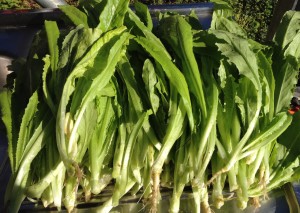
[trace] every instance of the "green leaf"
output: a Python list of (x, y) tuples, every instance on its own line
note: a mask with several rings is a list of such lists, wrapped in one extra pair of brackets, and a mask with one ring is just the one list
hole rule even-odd
[(217, 27), (216, 22), (220, 21), (218, 19), (222, 18), (222, 17), (230, 19), (233, 17), (233, 9), (228, 1), (216, 0), (212, 0), (210, 1), (214, 3), (214, 10), (212, 18), (211, 27), (212, 29), (216, 29), (215, 27), (216, 25)]
[[(78, 52), (77, 50), (79, 39), (84, 39), (85, 35), (90, 34), (80, 27), (78, 30), (71, 32), (72, 36), (66, 39), (64, 43), (66, 44), (63, 46), (64, 50), (63, 53), (65, 53), (63, 58), (61, 60), (65, 61), (64, 64), (68, 62), (68, 54), (71, 54), (71, 58), (77, 58), (77, 60), (72, 62), (74, 63), (71, 65), (76, 67), (70, 67), (71, 72), (67, 79), (63, 81), (64, 85), (64, 89), (61, 102), (68, 102), (69, 98), (74, 91), (75, 87), (75, 80), (83, 76), (83, 75), (89, 67), (93, 66), (95, 59), (99, 53), (99, 51), (103, 46), (104, 44), (109, 42), (110, 40), (124, 32), (125, 27), (121, 27), (111, 31), (107, 33), (102, 36), (90, 47), (88, 51), (85, 50), (84, 54), (82, 53), (77, 56)], [(101, 60), (97, 63), (101, 63), (105, 64), (105, 61), (101, 62)], [(84, 89), (82, 87), (79, 91)], [(73, 53), (75, 55), (72, 57)], [(81, 98), (79, 96), (79, 101)], [(107, 48), (106, 50), (110, 48), (105, 47)], [(70, 50), (71, 48), (71, 52), (69, 52)], [(98, 72), (100, 71), (102, 70), (98, 70)], [(69, 87), (68, 89), (65, 87)], [(81, 42), (79, 45), (80, 46)]]
[(136, 82), (134, 71), (129, 62), (128, 58), (125, 55), (120, 61), (118, 64), (118, 68), (122, 78), (126, 86), (126, 89), (128, 94), (128, 98), (131, 99), (131, 102), (134, 103), (133, 108), (131, 111), (135, 111), (135, 112), (138, 118), (142, 112), (143, 114), (143, 112), (147, 110), (144, 108), (142, 100), (137, 81)]
[(150, 40), (144, 37), (137, 37), (135, 40), (161, 65), (163, 69), (171, 83), (177, 90), (182, 97), (184, 104), (185, 107), (188, 115), (191, 128), (194, 129), (194, 121), (192, 111), (191, 103), (188, 86), (184, 76), (176, 66), (170, 59), (169, 57), (162, 48), (160, 44), (158, 44), (152, 40)]
[(22, 120), (16, 149), (15, 153), (16, 163), (13, 168), (12, 168), (15, 173), (19, 167), (21, 159), (22, 159), (24, 150), (25, 150), (27, 144), (31, 138), (32, 135), (34, 131), (33, 128), (33, 119), (37, 110), (37, 106), (39, 102), (38, 98), (38, 94), (36, 91), (29, 100), (29, 102), (25, 110)]
[(300, 156), (300, 142), (299, 144), (300, 138), (300, 130), (299, 132), (300, 126), (300, 112), (296, 112), (293, 116), (292, 122), (291, 123), (287, 129), (278, 137), (277, 142), (281, 144), (286, 147), (288, 153), (287, 162), (294, 162), (294, 160)]
[[(300, 55), (300, 44), (299, 46), (300, 40), (300, 33), (298, 30), (298, 32), (294, 37), (286, 49), (285, 48), (284, 55), (287, 59), (288, 58), (290, 57), (295, 58), (297, 64), (298, 63), (299, 65)], [(300, 25), (300, 23), (298, 24)], [(300, 30), (300, 26), (299, 27)]]
[(289, 11), (287, 12), (286, 12), (281, 21), (274, 36), (273, 41), (274, 41), (277, 48), (275, 51), (275, 54), (283, 53), (281, 52), (290, 44), (297, 34), (299, 34), (300, 22), (300, 12), (294, 11)]
[(49, 69), (51, 64), (50, 60), (50, 56), (48, 55), (46, 55), (44, 59), (43, 59), (45, 63), (43, 70), (43, 74), (42, 76), (43, 82), (43, 86), (42, 86), (45, 99), (45, 100), (54, 115), (56, 112), (55, 107), (49, 91), (48, 85), (46, 84), (50, 81), (47, 81), (47, 76), (49, 72)]
[[(164, 51), (166, 55), (167, 54), (169, 53), (165, 50), (164, 46), (158, 37), (154, 35), (152, 31), (146, 26), (145, 25), (133, 11), (129, 8), (128, 10), (127, 17), (124, 21), (124, 25), (127, 26), (128, 29), (131, 29), (132, 34), (136, 36), (144, 36), (150, 40), (151, 40), (156, 43), (156, 45), (160, 46), (161, 47), (161, 51)], [(170, 59), (170, 56), (169, 57)]]
[[(228, 123), (234, 124), (233, 120), (237, 110), (237, 107), (235, 103), (235, 97), (237, 93), (238, 86), (233, 77), (227, 73), (226, 72), (226, 76), (222, 82), (223, 82), (224, 86), (223, 87), (221, 83), (221, 89), (223, 97), (224, 95), (224, 99), (222, 102), (220, 99), (219, 104), (217, 118), (218, 127), (220, 134), (220, 139), (222, 143), (226, 148), (227, 152), (229, 153), (231, 152), (233, 147), (236, 142), (231, 136), (231, 133), (234, 131), (233, 128), (238, 129), (236, 126), (232, 125), (228, 125)], [(219, 73), (225, 70), (226, 68), (223, 62), (221, 65), (219, 69)]]
[(273, 76), (272, 62), (271, 58), (266, 55), (261, 49), (256, 55), (257, 55), (259, 70), (261, 78), (263, 93), (263, 112), (268, 120), (269, 121), (273, 118), (274, 114), (274, 101), (275, 83), (274, 74)]
[[(65, 82), (66, 75), (68, 75), (70, 71), (72, 71), (77, 64), (84, 56), (87, 52), (87, 51), (92, 44), (101, 37), (101, 33), (97, 34), (98, 35), (93, 35), (92, 31), (89, 29), (84, 28), (83, 25), (79, 25), (81, 26), (78, 26), (74, 29), (68, 32), (68, 33), (64, 38), (62, 44), (59, 58), (58, 67), (60, 69), (60, 73), (57, 73), (60, 75), (60, 79), (57, 81), (61, 81), (62, 84)], [(58, 87), (62, 87), (63, 85), (58, 85)]]
[(182, 17), (178, 15), (170, 16), (161, 20), (159, 27), (159, 31), (162, 35), (162, 38), (171, 45), (172, 49), (177, 55), (180, 59), (182, 67), (182, 71), (187, 81), (189, 87), (191, 91), (195, 96), (197, 101), (200, 106), (201, 114), (204, 119), (207, 115), (207, 108), (203, 88), (203, 82), (194, 53), (193, 48), (193, 36), (192, 29), (188, 22)]
[[(249, 118), (248, 127), (247, 133), (245, 133), (243, 140), (248, 138), (253, 130), (256, 124), (262, 104), (262, 87), (259, 74), (258, 63), (255, 53), (251, 49), (249, 44), (247, 40), (237, 36), (231, 33), (223, 31), (212, 31), (217, 38), (221, 39), (225, 42), (219, 42), (216, 44), (223, 55), (227, 57), (237, 68), (239, 74), (244, 75), (247, 79), (240, 77), (240, 95), (239, 95), (246, 104), (244, 107), (248, 107), (247, 111), (253, 113), (247, 115)], [(252, 86), (249, 83), (253, 84), (253, 90), (249, 90), (248, 86)], [(250, 103), (252, 105), (246, 105)]]
[(291, 61), (284, 61), (279, 70), (275, 69), (274, 73), (278, 73), (275, 76), (276, 87), (275, 88), (275, 113), (289, 109), (290, 102), (293, 96), (294, 89), (297, 82), (297, 78), (299, 70), (299, 67), (297, 70), (294, 65), (289, 62)]
[(288, 11), (284, 16), (279, 26), (274, 38), (275, 45), (274, 49), (273, 58), (272, 57), (273, 63), (274, 77), (276, 82), (275, 93), (275, 113), (289, 108), (290, 101), (293, 96), (294, 89), (297, 82), (297, 78), (299, 71), (300, 45), (300, 12)]
[(82, 25), (87, 28), (89, 28), (88, 22), (88, 18), (86, 14), (80, 10), (73, 6), (69, 5), (60, 5), (59, 8), (76, 26), (81, 25)]
[(216, 44), (221, 52), (225, 56), (232, 62), (237, 66), (239, 73), (249, 78), (254, 85), (258, 93), (261, 93), (261, 88), (259, 75), (257, 61), (255, 53), (250, 49), (250, 46), (247, 40), (239, 37), (229, 32), (223, 31), (211, 31), (216, 37), (223, 40), (225, 42), (219, 42)]
[(220, 30), (222, 30), (230, 32), (240, 36), (246, 38), (247, 36), (246, 32), (241, 27), (238, 23), (222, 16), (221, 17), (215, 18), (214, 22), (211, 23), (213, 23), (211, 27), (211, 29)]
[(60, 35), (60, 33), (56, 22), (54, 21), (45, 21), (45, 27), (47, 35), (48, 45), (50, 54), (51, 62), (51, 67), (53, 75), (53, 79), (56, 80), (56, 72), (58, 64), (59, 51), (58, 44), (58, 39)]
[(159, 98), (155, 93), (156, 84), (158, 83), (156, 75), (153, 64), (151, 62), (148, 58), (144, 63), (143, 70), (143, 75), (142, 73), (143, 80), (145, 84), (148, 96), (149, 97), (153, 112), (154, 112), (155, 115), (160, 105), (159, 101), (160, 102)]
[(75, 67), (73, 72), (75, 71), (80, 73), (83, 71), (82, 68), (86, 68), (87, 66), (91, 66), (94, 62), (96, 56), (97, 56), (100, 49), (104, 44), (108, 42), (116, 36), (118, 36), (122, 34), (123, 32), (127, 30), (127, 28), (123, 26), (119, 28), (117, 28), (106, 33), (97, 38), (97, 40), (92, 45), (88, 51), (86, 51), (82, 58), (78, 62)]
[(97, 113), (97, 109), (94, 101), (90, 101), (83, 115), (83, 117), (78, 127), (77, 133), (76, 133), (79, 137), (78, 141), (77, 142), (77, 147), (76, 158), (76, 162), (82, 162), (82, 160), (87, 151), (87, 149), (90, 145), (91, 139), (95, 133), (95, 127), (97, 123), (98, 116)]
[[(129, 107), (130, 111), (132, 117), (139, 118), (143, 112), (144, 113), (147, 109), (143, 106), (143, 101), (137, 80), (135, 78), (134, 74), (135, 72), (131, 66), (131, 65), (128, 60), (127, 57), (123, 56), (118, 65), (119, 71), (125, 83), (127, 92), (128, 92), (128, 98), (130, 103), (133, 103), (131, 107)], [(143, 128), (147, 135), (149, 139), (158, 150), (161, 146), (155, 134), (151, 125), (150, 124), (149, 120), (148, 120), (143, 123)]]
[(106, 3), (100, 15), (99, 20), (99, 24), (97, 28), (101, 29), (104, 32), (106, 32), (117, 27), (121, 27), (123, 24), (125, 14), (126, 14), (129, 2), (128, 0), (106, 0)]
[(140, 2), (136, 1), (134, 4), (135, 11), (136, 15), (140, 17), (141, 20), (149, 30), (152, 30), (153, 26), (152, 18), (148, 8), (147, 5), (144, 4)]

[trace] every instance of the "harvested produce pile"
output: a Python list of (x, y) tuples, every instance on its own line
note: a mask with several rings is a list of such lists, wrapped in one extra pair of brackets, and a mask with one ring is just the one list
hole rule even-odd
[(180, 197), (186, 186), (192, 188), (196, 213), (202, 208), (209, 213), (208, 191), (212, 192), (213, 205), (220, 209), (224, 203), (223, 191), (226, 190), (236, 194), (239, 207), (245, 209), (250, 198), (257, 201), (268, 192), (285, 184), (300, 179), (299, 151), (296, 147), (299, 140), (300, 117), (298, 112), (291, 116), (288, 112), (299, 69), (300, 47), (300, 12), (286, 12), (271, 45), (264, 45), (246, 38), (245, 33), (232, 19), (231, 11), (226, 3), (217, 0), (210, 30), (202, 29), (196, 16), (192, 13), (187, 16), (168, 13), (160, 15), (159, 25), (154, 26), (146, 6), (140, 3), (135, 4), (135, 13), (128, 7), (129, 1), (121, 0), (89, 1), (78, 9), (71, 6), (62, 6), (62, 10), (75, 27), (71, 29), (59, 29), (56, 22), (46, 20), (44, 29), (34, 39), (27, 61), (17, 59), (11, 67), (15, 72), (8, 76), (8, 89), (1, 93), (2, 118), (6, 126), (9, 144), (8, 149), (12, 173), (5, 199), (7, 212), (17, 212), (25, 198), (41, 200), (45, 206), (53, 205), (60, 209), (63, 205), (69, 212), (76, 207), (78, 198), (84, 196), (87, 203), (95, 195), (100, 194), (110, 183), (114, 186), (112, 195), (97, 210), (107, 212), (119, 204), (120, 199), (127, 193), (134, 194), (141, 190), (146, 204), (154, 211), (160, 199), (160, 187), (170, 187), (173, 193), (170, 203), (170, 212), (178, 212), (180, 207)]

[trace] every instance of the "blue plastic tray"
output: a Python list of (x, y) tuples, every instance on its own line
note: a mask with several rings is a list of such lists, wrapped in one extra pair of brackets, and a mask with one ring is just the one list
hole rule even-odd
[[(64, 23), (62, 19), (62, 12), (58, 9), (41, 9), (39, 10), (22, 10), (0, 11), (0, 55), (8, 56), (13, 58), (22, 57), (26, 57), (31, 43), (34, 35), (38, 30), (42, 28), (45, 20), (53, 20), (58, 22), (59, 26), (64, 26)], [(149, 5), (148, 7), (154, 23), (155, 25), (157, 22), (157, 12), (175, 12), (181, 14), (189, 14), (193, 9), (199, 18), (200, 23), (204, 29), (209, 29), (212, 17), (213, 7), (213, 3), (196, 3), (194, 4), (182, 4), (178, 5), (174, 4), (170, 5)]]

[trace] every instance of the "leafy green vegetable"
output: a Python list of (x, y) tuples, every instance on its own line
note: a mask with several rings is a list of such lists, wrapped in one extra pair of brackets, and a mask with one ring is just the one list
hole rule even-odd
[(197, 101), (199, 102), (200, 110), (203, 118), (207, 118), (206, 106), (204, 94), (203, 89), (203, 85), (198, 66), (196, 59), (193, 52), (193, 40), (191, 28), (187, 21), (184, 20), (184, 18), (178, 15), (179, 16), (174, 16), (168, 17), (162, 20), (159, 27), (160, 27), (162, 33), (161, 37), (165, 39), (166, 42), (170, 43), (176, 54), (182, 62), (181, 66), (185, 77), (187, 78), (187, 82), (191, 90), (195, 96)]
[(187, 187), (192, 189), (192, 212), (211, 212), (211, 200), (216, 208), (222, 208), (227, 198), (223, 196), (225, 190), (235, 194), (239, 209), (246, 209), (250, 198), (257, 200), (270, 191), (300, 178), (298, 142), (299, 138), (299, 113), (291, 115), (287, 112), (299, 70), (300, 16), (298, 12), (287, 12), (272, 43), (267, 45), (250, 40), (232, 17), (232, 10), (225, 1), (214, 1), (216, 6), (210, 29), (202, 29), (195, 14), (184, 15), (172, 13), (159, 14), (158, 25), (154, 25), (148, 8), (140, 3), (135, 3), (135, 13), (129, 6), (129, 0), (81, 1), (78, 8), (67, 6), (60, 7), (68, 20), (72, 22), (70, 29), (59, 29), (55, 21), (46, 21), (44, 29), (36, 35), (27, 59), (14, 61), (12, 68), (16, 71), (9, 76), (8, 87), (0, 93), (1, 116), (6, 127), (8, 139), (8, 151), (12, 172), (5, 196), (5, 208), (10, 212), (18, 212), (25, 198), (41, 201), (44, 206), (55, 206), (58, 210), (65, 208), (69, 212), (73, 211), (81, 201), (94, 202), (94, 197), (110, 191), (92, 210), (108, 212), (121, 203), (124, 195), (131, 193), (145, 201), (147, 210), (155, 212), (161, 199), (160, 188), (169, 188), (171, 192), (170, 212), (179, 212), (181, 196)]
[(288, 159), (284, 159), (288, 162), (294, 162), (299, 156), (299, 149), (297, 148), (300, 135), (298, 130), (300, 123), (299, 121), (300, 117), (299, 113), (295, 113), (295, 114), (291, 123), (287, 129), (278, 137), (278, 142), (286, 147), (288, 151), (288, 156), (285, 157)]
[(152, 18), (147, 6), (137, 1), (134, 4), (135, 12), (141, 19), (145, 25), (146, 26), (147, 26), (149, 30), (152, 30), (153, 29), (153, 25)]
[(191, 127), (192, 129), (194, 126), (194, 120), (192, 116), (191, 104), (190, 100), (190, 96), (188, 91), (188, 87), (186, 81), (184, 77), (178, 68), (177, 68), (163, 51), (160, 51), (160, 46), (155, 43), (143, 37), (139, 37), (135, 39), (139, 44), (149, 52), (160, 64), (173, 85), (173, 86), (177, 86), (176, 88), (181, 96), (182, 96), (184, 104), (188, 114)]
[(298, 12), (289, 11), (284, 15), (276, 33), (273, 40), (275, 43), (273, 59), (273, 63), (274, 77), (276, 82), (275, 93), (275, 112), (278, 112), (282, 110), (287, 110), (289, 106), (289, 103), (293, 95), (294, 86), (297, 82), (297, 77), (299, 70), (299, 43), (298, 41), (299, 37), (299, 33), (298, 29), (300, 18)]
[(75, 7), (68, 5), (62, 5), (59, 7), (61, 11), (62, 10), (75, 25), (82, 25), (87, 28), (89, 27), (88, 20), (88, 18), (86, 14), (80, 10)]

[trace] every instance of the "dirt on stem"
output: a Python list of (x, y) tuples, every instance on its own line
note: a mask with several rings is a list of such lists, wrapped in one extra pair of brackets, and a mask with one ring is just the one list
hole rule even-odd
[(157, 213), (158, 211), (158, 206), (160, 194), (160, 176), (161, 172), (159, 172), (152, 170), (151, 174), (152, 182), (153, 182), (152, 189), (152, 193), (150, 203), (150, 213)]

